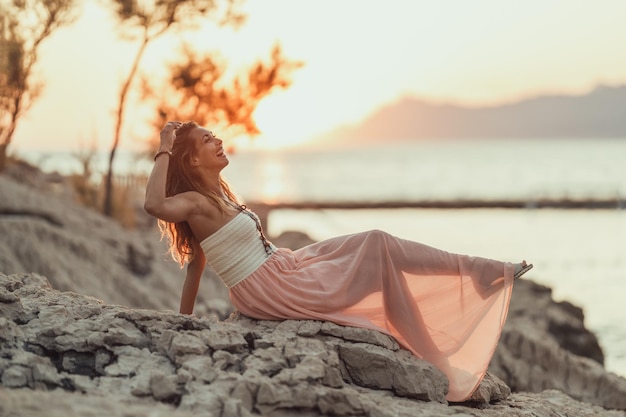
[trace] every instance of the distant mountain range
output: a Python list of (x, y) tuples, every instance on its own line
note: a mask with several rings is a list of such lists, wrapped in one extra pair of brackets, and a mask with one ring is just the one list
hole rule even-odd
[(398, 140), (452, 138), (568, 138), (597, 137), (626, 138), (626, 86), (609, 87), (599, 86), (586, 95), (575, 96), (559, 95), (546, 95), (495, 106), (483, 107), (467, 107), (450, 104), (439, 104), (414, 98), (406, 98), (378, 110), (358, 125), (341, 127), (324, 135), (320, 142), (347, 143), (367, 143), (380, 140)]

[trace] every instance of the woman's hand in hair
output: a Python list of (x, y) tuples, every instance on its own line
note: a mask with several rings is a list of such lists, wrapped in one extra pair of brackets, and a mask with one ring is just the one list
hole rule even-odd
[(175, 137), (175, 132), (183, 123), (176, 121), (168, 121), (162, 129), (160, 133), (160, 150), (171, 151)]

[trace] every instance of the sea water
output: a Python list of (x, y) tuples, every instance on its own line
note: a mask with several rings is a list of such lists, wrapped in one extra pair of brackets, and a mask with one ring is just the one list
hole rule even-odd
[[(358, 148), (277, 151), (273, 150), (241, 151), (229, 156), (231, 163), (224, 173), (236, 192), (246, 201), (285, 202), (312, 201), (358, 201), (362, 202), (475, 199), (483, 200), (506, 199), (531, 202), (544, 198), (615, 199), (615, 208), (590, 210), (572, 209), (466, 209), (454, 210), (432, 209), (356, 210), (274, 210), (268, 220), (269, 235), (275, 236), (286, 230), (300, 230), (317, 240), (370, 229), (381, 229), (398, 236), (454, 252), (512, 261), (527, 260), (535, 265), (528, 278), (551, 287), (555, 300), (568, 300), (584, 309), (586, 326), (598, 336), (606, 357), (606, 369), (626, 377), (626, 314), (622, 306), (626, 287), (626, 212), (623, 202), (626, 198), (626, 139), (555, 139), (533, 140), (513, 139), (509, 140), (404, 141), (382, 142)], [(64, 173), (80, 169), (76, 159), (65, 154), (31, 153), (22, 155), (49, 170), (56, 169)], [(137, 161), (129, 154), (121, 153), (116, 171), (122, 173), (148, 173), (152, 161)], [(104, 170), (103, 156), (93, 167)]]

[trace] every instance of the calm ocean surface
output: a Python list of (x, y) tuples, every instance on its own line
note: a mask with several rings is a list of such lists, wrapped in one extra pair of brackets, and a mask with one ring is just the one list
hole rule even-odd
[[(530, 201), (542, 198), (611, 198), (626, 200), (626, 140), (590, 139), (560, 140), (425, 141), (408, 143), (385, 143), (367, 148), (313, 151), (258, 151), (240, 152), (230, 156), (231, 163), (224, 173), (236, 192), (248, 201), (366, 201), (441, 199), (508, 199)], [(536, 266), (526, 277), (553, 288), (554, 299), (570, 301), (583, 308), (587, 327), (596, 333), (605, 352), (607, 369), (626, 377), (626, 313), (622, 305), (626, 290), (626, 209), (614, 209), (590, 210), (524, 209), (514, 210), (492, 209), (453, 210), (415, 209), (342, 211), (338, 210), (276, 210), (269, 217), (269, 235), (275, 235), (287, 230), (301, 230), (317, 240), (374, 228), (450, 251), (511, 261), (526, 259)], [(23, 153), (25, 157), (47, 168), (68, 172), (79, 167), (66, 156)], [(128, 157), (120, 159), (119, 173), (131, 167), (134, 173), (150, 170), (150, 162), (138, 163)]]

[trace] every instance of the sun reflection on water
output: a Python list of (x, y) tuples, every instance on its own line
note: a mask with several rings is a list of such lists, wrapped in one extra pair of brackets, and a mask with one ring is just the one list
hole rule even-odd
[(260, 182), (261, 186), (259, 192), (261, 201), (265, 203), (272, 204), (279, 202), (282, 198), (285, 191), (285, 168), (279, 159), (272, 159), (267, 161), (262, 165)]

